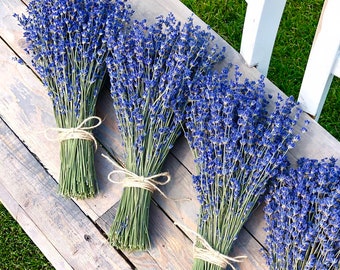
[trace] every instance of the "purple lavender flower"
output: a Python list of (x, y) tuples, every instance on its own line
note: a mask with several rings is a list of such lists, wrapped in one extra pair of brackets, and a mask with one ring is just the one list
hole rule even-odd
[[(106, 60), (111, 82), (111, 95), (126, 153), (126, 168), (136, 174), (145, 177), (159, 173), (166, 157), (180, 133), (188, 96), (188, 83), (200, 74), (206, 73), (218, 62), (223, 59), (224, 49), (220, 50), (212, 44), (214, 36), (194, 25), (192, 17), (183, 25), (175, 19), (174, 15), (170, 13), (166, 18), (159, 16), (154, 24), (148, 26), (145, 21), (135, 21), (130, 28), (120, 34), (117, 40), (111, 39), (111, 35), (115, 33), (114, 29), (107, 29), (106, 36), (111, 53)], [(136, 208), (148, 209), (151, 195), (149, 191), (143, 190), (134, 197), (137, 201), (133, 205), (130, 192), (135, 188), (125, 188), (118, 212), (110, 233), (111, 241), (115, 246), (127, 249), (145, 249), (149, 247), (148, 231), (148, 210), (142, 213), (143, 217), (134, 217)], [(126, 220), (126, 216), (130, 222), (123, 229), (121, 228), (122, 220)], [(133, 235), (142, 235), (137, 241)], [(125, 212), (125, 208), (130, 209)]]
[(266, 239), (266, 243), (268, 251), (265, 251), (265, 256), (270, 269), (309, 269), (326, 270), (339, 269), (340, 265), (340, 170), (334, 158), (326, 159), (319, 161), (305, 158), (301, 158), (297, 162), (298, 167), (291, 169), (278, 177), (279, 181), (275, 182), (271, 191), (266, 200), (267, 204), (265, 208), (265, 217), (267, 225), (266, 230), (268, 234)]
[[(52, 1), (38, 0), (31, 0), (28, 6), (28, 15), (15, 15), (23, 28), (27, 45), (26, 50), (31, 57), (33, 66), (41, 78), (43, 83), (48, 88), (48, 94), (52, 100), (56, 122), (60, 130), (74, 128), (78, 126), (86, 119), (93, 116), (98, 95), (106, 69), (105, 60), (108, 52), (107, 47), (107, 41), (104, 37), (106, 26), (116, 30), (116, 35), (110, 38), (114, 38), (129, 20), (131, 12), (124, 0), (118, 0), (114, 2), (107, 0), (56, 0)], [(61, 162), (59, 190), (63, 195), (82, 198), (92, 196), (96, 193), (97, 189), (93, 158), (93, 142), (90, 140), (76, 139), (61, 140)], [(87, 121), (84, 127), (93, 126), (93, 121)]]
[[(78, 124), (93, 114), (97, 96), (105, 73), (105, 59), (107, 55), (107, 43), (104, 37), (105, 28), (108, 24), (112, 29), (119, 30), (128, 22), (131, 13), (125, 5), (124, 0), (117, 0), (114, 4), (108, 0), (95, 1), (91, 0), (63, 0), (53, 1), (31, 0), (28, 7), (28, 15), (15, 15), (24, 29), (27, 45), (26, 52), (32, 56), (32, 64), (42, 79), (45, 86), (47, 86), (57, 115), (78, 119)], [(62, 121), (57, 117), (59, 127), (73, 127), (75, 121)]]
[[(288, 162), (285, 156), (288, 150), (301, 138), (292, 131), (301, 112), (292, 98), (283, 99), (279, 94), (273, 108), (269, 109), (269, 105), (264, 90), (264, 77), (260, 78), (257, 82), (243, 79), (238, 67), (230, 65), (219, 73), (215, 72), (197, 77), (191, 88), (189, 99), (191, 101), (186, 110), (186, 136), (193, 151), (198, 170), (197, 175), (193, 177), (193, 182), (198, 194), (198, 199), (201, 204), (198, 231), (214, 248), (224, 254), (228, 254), (239, 231), (254, 207), (260, 195), (265, 191), (267, 182), (276, 176)], [(202, 269), (202, 261), (195, 260), (194, 269)], [(221, 269), (205, 263), (203, 269)], [(233, 79), (229, 74), (231, 69), (235, 70)]]

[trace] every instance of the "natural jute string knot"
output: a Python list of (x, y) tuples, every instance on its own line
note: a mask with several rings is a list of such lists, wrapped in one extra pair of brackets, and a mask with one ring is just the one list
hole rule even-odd
[[(123, 184), (123, 187), (135, 187), (147, 190), (153, 193), (156, 189), (163, 197), (168, 198), (157, 186), (162, 185), (160, 186), (165, 185), (169, 183), (171, 181), (171, 177), (169, 173), (165, 172), (146, 177), (142, 176), (140, 176), (128, 170), (107, 156), (103, 154), (102, 155), (102, 156), (115, 166), (119, 170), (114, 170), (109, 173), (108, 178), (109, 181), (116, 184)], [(119, 181), (113, 180), (112, 177), (113, 174), (118, 174), (120, 173), (124, 173), (126, 177), (123, 180)], [(166, 177), (166, 181), (161, 182), (159, 181), (154, 180), (154, 179), (160, 177)]]
[[(53, 139), (49, 138), (46, 134), (47, 139), (52, 140), (57, 140), (61, 142), (66, 140), (75, 139), (79, 139), (93, 141), (95, 145), (95, 147), (96, 151), (98, 146), (96, 140), (91, 131), (92, 130), (102, 124), (102, 119), (96, 116), (91, 116), (82, 121), (77, 127), (73, 128), (51, 128), (46, 131), (46, 132), (50, 130), (58, 131), (58, 137), (57, 139)], [(89, 126), (86, 126), (86, 122), (87, 123), (93, 120), (97, 120), (98, 122), (97, 124)]]
[[(196, 236), (196, 240), (194, 244), (193, 251), (193, 257), (197, 259), (200, 259), (207, 262), (218, 266), (224, 269), (228, 266), (229, 266), (234, 270), (236, 270), (232, 263), (240, 263), (247, 257), (245, 256), (230, 257), (219, 252), (213, 249), (210, 245), (201, 235), (194, 231), (179, 223), (175, 222), (174, 224), (178, 226), (186, 232), (190, 233)], [(198, 247), (196, 246), (197, 242), (201, 243), (203, 247), (204, 248)]]

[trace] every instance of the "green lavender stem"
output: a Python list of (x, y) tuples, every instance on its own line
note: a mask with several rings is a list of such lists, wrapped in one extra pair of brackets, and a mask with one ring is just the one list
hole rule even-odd
[(147, 250), (150, 246), (150, 240), (148, 231), (149, 219), (149, 211), (152, 193), (149, 191), (144, 189), (133, 187), (126, 187), (123, 191), (122, 197), (113, 223), (110, 230), (109, 236), (109, 240), (112, 245), (118, 248), (126, 250)]
[(66, 197), (80, 198), (81, 199), (92, 197), (98, 192), (94, 162), (94, 148), (93, 141), (78, 139), (69, 139), (61, 142), (60, 159), (61, 160), (59, 188), (59, 193)]
[[(239, 211), (235, 212), (231, 209), (227, 209), (221, 216), (215, 215), (210, 216), (208, 220), (198, 225), (198, 234), (202, 236), (211, 246), (215, 250), (225, 255), (229, 254), (232, 248), (232, 246), (244, 223), (244, 217), (248, 217), (252, 209), (245, 211), (245, 207), (241, 207)], [(203, 260), (194, 258), (193, 270), (225, 270), (219, 266)], [(200, 212), (200, 216), (199, 220), (203, 220), (204, 212), (201, 207)], [(229, 225), (225, 226), (224, 219), (229, 220), (228, 224)], [(230, 262), (234, 267), (237, 263)], [(228, 205), (232, 208), (234, 208), (237, 206)]]
[(193, 268), (191, 269), (196, 270), (224, 270), (224, 269), (218, 266), (202, 260), (200, 259), (196, 259), (196, 258), (194, 259)]

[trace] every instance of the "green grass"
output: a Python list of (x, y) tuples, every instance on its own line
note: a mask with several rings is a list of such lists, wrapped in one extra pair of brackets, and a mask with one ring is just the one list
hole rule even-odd
[(3, 270), (25, 269), (29, 270), (46, 269), (54, 269), (38, 248), (34, 244), (29, 237), (28, 237), (20, 226), (12, 217), (2, 204), (0, 202), (0, 227), (1, 225), (0, 234), (0, 269)]
[[(323, 0), (307, 0), (303, 1), (287, 0), (286, 6), (279, 30), (273, 53), (270, 67), (268, 77), (273, 82), (288, 95), (292, 95), (297, 98), (307, 60), (317, 24), (322, 7)], [(0, 269), (48, 269), (52, 268), (39, 250), (26, 235), (20, 227), (11, 217), (4, 207), (0, 203)], [(241, 40), (246, 4), (245, 0), (182, 0), (188, 7), (207, 23), (236, 49), (239, 50)], [(340, 80), (336, 77), (333, 82), (322, 113), (319, 122), (324, 127), (340, 141)]]

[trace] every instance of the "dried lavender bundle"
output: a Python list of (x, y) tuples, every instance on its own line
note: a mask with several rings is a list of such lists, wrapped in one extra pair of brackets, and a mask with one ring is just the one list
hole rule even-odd
[(333, 270), (340, 269), (340, 168), (337, 164), (334, 158), (328, 159), (324, 159), (320, 161), (306, 158), (302, 158), (297, 161), (297, 168), (293, 168), (279, 176), (266, 200), (267, 204), (265, 208), (266, 230), (267, 234), (266, 241), (266, 245), (268, 250), (264, 252), (269, 268), (275, 270), (301, 269), (302, 270)]
[(58, 138), (61, 144), (60, 157), (61, 161), (59, 185), (59, 192), (63, 195), (69, 197), (84, 198), (94, 196), (98, 190), (95, 172), (94, 161), (95, 140), (92, 134), (92, 129), (97, 126), (94, 115), (96, 102), (106, 69), (105, 60), (107, 53), (107, 43), (104, 37), (105, 28), (108, 26), (118, 32), (129, 20), (131, 13), (123, 0), (112, 1), (108, 0), (56, 0), (52, 1), (38, 0), (31, 0), (28, 6), (27, 15), (15, 15), (23, 28), (27, 46), (26, 51), (31, 56), (33, 65), (47, 88), (52, 101), (59, 134)]
[[(213, 38), (211, 34), (194, 25), (191, 18), (182, 26), (171, 13), (165, 18), (159, 16), (154, 24), (147, 26), (146, 21), (135, 21), (129, 30), (121, 34), (116, 42), (110, 40), (110, 34), (108, 30), (108, 39), (111, 50), (107, 63), (111, 84), (111, 95), (113, 99), (113, 105), (118, 121), (118, 126), (122, 137), (126, 155), (125, 167), (130, 173), (126, 174), (123, 193), (109, 236), (111, 243), (115, 246), (123, 249), (136, 250), (146, 250), (150, 245), (148, 230), (150, 201), (152, 192), (156, 187), (148, 184), (155, 179), (160, 172), (166, 156), (181, 132), (181, 123), (183, 119), (188, 93), (187, 83), (200, 73), (205, 73), (223, 58), (223, 50), (219, 51), (216, 46), (210, 45)], [(147, 185), (143, 187), (146, 181)]]
[[(193, 183), (198, 195), (198, 199), (201, 205), (197, 233), (206, 240), (213, 249), (224, 255), (229, 253), (238, 234), (257, 202), (259, 197), (265, 190), (268, 181), (277, 175), (283, 165), (287, 163), (285, 156), (288, 150), (294, 147), (300, 136), (295, 134), (294, 129), (301, 112), (292, 98), (284, 99), (278, 96), (275, 106), (269, 112), (269, 103), (265, 95), (263, 77), (256, 82), (245, 79), (241, 81), (241, 73), (236, 65), (235, 69), (235, 77), (231, 78), (229, 71), (232, 66), (226, 68), (221, 72), (198, 77), (191, 87), (190, 102), (186, 111), (186, 136), (194, 155), (197, 168), (197, 175), (193, 176)], [(195, 259), (193, 269), (223, 269), (229, 266), (233, 268), (233, 264), (241, 260), (225, 257), (219, 262), (214, 262), (198, 254), (194, 254)], [(198, 237), (196, 245), (197, 249), (208, 249)]]

